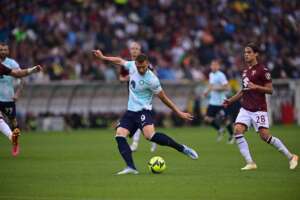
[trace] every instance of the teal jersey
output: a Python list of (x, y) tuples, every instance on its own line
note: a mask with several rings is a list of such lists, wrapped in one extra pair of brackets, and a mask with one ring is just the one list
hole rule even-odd
[(129, 111), (133, 111), (135, 112), (143, 110), (152, 110), (152, 103), (153, 95), (158, 93), (163, 90), (162, 89), (160, 82), (156, 75), (150, 70), (148, 69), (144, 75), (139, 74), (137, 70), (137, 68), (135, 64), (135, 61), (126, 61), (125, 65), (124, 66), (129, 72), (129, 90), (128, 109)]
[[(1, 87), (0, 94), (0, 101), (3, 102), (9, 102), (13, 101), (14, 93), (14, 79), (12, 76), (0, 75), (0, 89)], [(11, 69), (19, 69), (19, 65), (15, 60), (10, 58), (6, 58), (2, 63), (2, 64)]]
[[(209, 75), (209, 84), (213, 86), (222, 86), (229, 83), (224, 73), (220, 71), (215, 71), (217, 72), (211, 72)], [(221, 106), (226, 98), (226, 91), (211, 91), (210, 93), (209, 104), (212, 105)]]

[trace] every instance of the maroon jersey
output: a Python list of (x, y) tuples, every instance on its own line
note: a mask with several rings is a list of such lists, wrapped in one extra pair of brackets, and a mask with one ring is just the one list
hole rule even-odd
[(268, 83), (272, 82), (270, 73), (269, 72), (268, 68), (267, 68), (262, 64), (256, 64), (255, 66), (249, 67), (245, 70), (244, 70), (242, 75), (243, 89), (243, 95), (241, 99), (241, 104), (243, 108), (252, 112), (261, 111), (267, 111), (267, 107), (265, 93), (255, 90), (245, 90), (247, 87), (249, 82), (251, 82), (257, 85), (263, 86), (267, 83)]
[(0, 63), (0, 75), (6, 75), (10, 74), (12, 70), (4, 65)]
[(124, 68), (126, 67), (122, 66), (121, 65), (120, 74), (122, 77), (125, 77), (129, 75), (129, 71)]

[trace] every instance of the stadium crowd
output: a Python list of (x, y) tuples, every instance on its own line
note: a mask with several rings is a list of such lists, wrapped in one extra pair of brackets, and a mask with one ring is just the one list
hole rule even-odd
[(92, 58), (91, 50), (95, 48), (102, 48), (106, 54), (118, 55), (129, 58), (128, 43), (132, 40), (136, 40), (142, 44), (143, 49), (150, 57), (152, 62), (157, 68), (158, 76), (165, 80), (202, 80), (206, 77), (210, 61), (215, 58), (222, 59), (223, 69), (230, 78), (235, 78), (239, 76), (241, 70), (243, 45), (250, 41), (255, 41), (260, 44), (264, 54), (261, 58), (272, 71), (273, 78), (300, 78), (300, 1), (292, 0), (287, 1), (269, 0), (260, 1), (250, 0), (245, 1), (237, 0), (188, 0), (184, 1), (166, 0), (103, 0), (99, 1), (87, 0), (72, 0), (68, 1), (52, 0), (34, 0), (30, 1), (14, 0), (1, 0), (0, 5), (0, 41), (8, 43), (11, 49), (11, 55), (23, 66), (31, 66), (37, 63), (47, 66), (44, 74), (34, 77), (34, 81), (65, 80), (99, 80), (112, 81), (118, 78), (115, 68)]

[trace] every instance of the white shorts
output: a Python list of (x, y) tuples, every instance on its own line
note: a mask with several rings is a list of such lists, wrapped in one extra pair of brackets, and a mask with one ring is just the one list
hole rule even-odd
[(259, 128), (263, 127), (265, 128), (269, 128), (269, 126), (268, 113), (264, 111), (260, 111), (254, 112), (249, 111), (243, 108), (241, 108), (235, 122), (235, 124), (237, 124), (239, 123), (247, 126), (247, 128), (250, 128), (251, 124), (252, 124), (256, 132), (258, 132)]

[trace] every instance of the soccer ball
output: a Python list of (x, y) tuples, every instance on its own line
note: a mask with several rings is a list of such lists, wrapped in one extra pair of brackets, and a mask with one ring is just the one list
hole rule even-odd
[(166, 168), (166, 164), (165, 160), (162, 157), (158, 156), (154, 156), (156, 157), (152, 157), (148, 163), (149, 170), (153, 173), (157, 174), (158, 173), (162, 173)]

